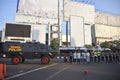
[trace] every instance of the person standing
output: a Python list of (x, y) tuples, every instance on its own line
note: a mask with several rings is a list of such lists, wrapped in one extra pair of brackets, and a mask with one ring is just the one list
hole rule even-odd
[(89, 65), (90, 61), (90, 55), (89, 51), (87, 51), (86, 56), (86, 61)]
[(93, 62), (94, 58), (93, 51), (90, 51), (90, 62)]
[(83, 55), (81, 50), (80, 52), (80, 63), (84, 62), (83, 61)]
[(114, 53), (113, 56), (113, 62), (116, 62), (115, 55)]
[(102, 52), (101, 57), (101, 61), (104, 62), (105, 60), (104, 56), (105, 56)]
[(77, 54), (77, 59), (78, 63), (80, 63), (80, 59), (81, 55), (79, 50)]
[(101, 61), (100, 56), (101, 56), (101, 52), (99, 51), (97, 51), (98, 62), (100, 62)]
[(83, 51), (83, 62), (86, 63), (86, 51)]
[(70, 54), (69, 61), (71, 64), (73, 61), (73, 56), (74, 55)]
[(67, 62), (67, 56), (64, 56), (64, 62)]
[(97, 62), (97, 51), (94, 51), (94, 62)]
[(112, 60), (112, 55), (113, 54), (109, 53), (109, 61), (111, 64)]
[(73, 54), (73, 62), (76, 63), (77, 61), (77, 55), (76, 50)]
[(107, 63), (109, 61), (108, 57), (108, 53), (105, 53), (105, 59)]

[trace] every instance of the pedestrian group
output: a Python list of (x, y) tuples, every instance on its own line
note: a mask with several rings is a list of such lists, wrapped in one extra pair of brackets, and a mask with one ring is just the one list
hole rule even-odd
[[(72, 63), (87, 63), (88, 64), (92, 62), (111, 62), (109, 63), (114, 62), (120, 62), (120, 57), (119, 53), (106, 53), (108, 52), (104, 53), (106, 52), (101, 52), (97, 50), (95, 51), (89, 51), (85, 50), (81, 51), (80, 50), (78, 51), (74, 51), (74, 52), (70, 54), (69, 59), (69, 62)], [(68, 60), (65, 56), (64, 61), (67, 62)]]

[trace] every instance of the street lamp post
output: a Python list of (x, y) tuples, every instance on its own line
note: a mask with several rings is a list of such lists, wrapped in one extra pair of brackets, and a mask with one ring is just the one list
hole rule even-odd
[(58, 0), (58, 54), (60, 54), (60, 49), (59, 51), (60, 43), (60, 1)]

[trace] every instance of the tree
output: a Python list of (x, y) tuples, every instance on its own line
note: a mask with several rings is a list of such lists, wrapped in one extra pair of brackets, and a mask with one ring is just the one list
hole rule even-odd
[(103, 42), (99, 45), (103, 48), (110, 48), (112, 44), (112, 42), (110, 41), (106, 41), (104, 42)]
[(110, 49), (114, 52), (117, 52), (115, 51), (120, 52), (120, 40), (116, 40), (114, 41), (113, 41)]
[(120, 48), (120, 40), (116, 40), (114, 41), (106, 41), (101, 43), (100, 46), (103, 48), (112, 48), (110, 47)]
[(86, 48), (93, 48), (93, 46), (91, 45), (85, 45)]
[(116, 45), (117, 48), (120, 48), (120, 40), (116, 40), (112, 42), (115, 46)]
[(52, 40), (50, 45), (52, 49), (57, 50), (58, 48), (58, 39), (56, 38)]

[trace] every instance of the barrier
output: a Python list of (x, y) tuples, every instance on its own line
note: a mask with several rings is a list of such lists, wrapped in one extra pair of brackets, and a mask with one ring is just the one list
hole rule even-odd
[(7, 76), (6, 69), (6, 64), (4, 62), (3, 67), (3, 74), (5, 78)]
[(0, 64), (0, 80), (4, 80), (4, 76), (5, 78), (7, 76), (6, 71), (6, 64), (4, 63), (5, 64)]
[(3, 64), (0, 64), (0, 80), (4, 80), (3, 69)]

